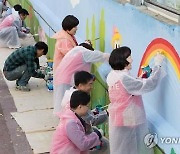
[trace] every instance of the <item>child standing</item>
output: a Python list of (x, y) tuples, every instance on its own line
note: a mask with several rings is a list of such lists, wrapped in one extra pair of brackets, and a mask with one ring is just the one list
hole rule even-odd
[(162, 71), (161, 66), (164, 56), (159, 54), (154, 58), (155, 66), (150, 77), (146, 79), (139, 78), (135, 78), (130, 75), (129, 71), (131, 68), (132, 61), (130, 48), (126, 47), (119, 47), (121, 48), (114, 49), (111, 54), (109, 59), (109, 63), (113, 70), (108, 74), (107, 81), (109, 92), (110, 103), (108, 108), (109, 114), (109, 128), (110, 150), (110, 154), (121, 154), (119, 153), (128, 154), (152, 154), (154, 149), (147, 149), (144, 144), (143, 140), (148, 131), (145, 112), (141, 95), (147, 92), (154, 90), (159, 82), (162, 75)]
[(56, 130), (53, 137), (52, 145), (50, 154), (88, 154), (88, 150), (96, 146), (100, 145), (100, 140), (98, 135), (94, 132), (90, 133), (91, 134), (86, 134), (86, 126), (84, 121), (81, 117), (87, 114), (89, 107), (88, 109), (88, 104), (90, 101), (90, 96), (86, 92), (78, 91), (74, 91), (72, 95), (70, 101), (70, 109), (67, 110), (62, 114), (60, 116), (61, 121)]

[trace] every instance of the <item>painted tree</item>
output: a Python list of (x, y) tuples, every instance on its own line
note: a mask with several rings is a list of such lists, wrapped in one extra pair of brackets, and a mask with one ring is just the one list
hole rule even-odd
[(100, 24), (99, 29), (100, 44), (100, 49), (103, 53), (105, 49), (105, 28), (104, 13), (104, 9), (101, 10), (100, 21), (99, 26)]
[(90, 38), (89, 35), (89, 22), (87, 18), (86, 23), (86, 39), (88, 40)]
[(175, 150), (172, 148), (171, 149), (171, 153), (169, 154), (176, 154)]
[(93, 40), (92, 43), (94, 48), (96, 48), (96, 41), (94, 41), (96, 37), (96, 31), (95, 20), (95, 16), (93, 14), (92, 23), (92, 30), (91, 28), (92, 32), (91, 40)]

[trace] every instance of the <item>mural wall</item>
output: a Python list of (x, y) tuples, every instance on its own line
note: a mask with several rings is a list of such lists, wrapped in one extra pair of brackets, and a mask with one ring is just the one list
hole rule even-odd
[[(69, 14), (75, 15), (80, 21), (80, 22), (76, 36), (79, 43), (86, 39), (92, 40), (93, 45), (96, 49), (100, 49), (101, 51), (110, 53), (113, 48), (126, 45), (132, 49), (133, 65), (132, 73), (136, 76), (141, 72), (140, 65), (149, 64), (152, 68), (153, 64), (153, 58), (156, 52), (159, 51), (163, 52), (166, 58), (164, 65), (168, 75), (163, 80), (160, 86), (154, 91), (143, 96), (146, 111), (152, 133), (158, 133), (158, 138), (173, 137), (180, 137), (180, 124), (179, 120), (180, 114), (179, 110), (180, 108), (180, 93), (179, 95), (180, 87), (180, 59), (179, 55), (180, 51), (180, 26), (167, 24), (159, 21), (150, 16), (139, 11), (133, 6), (129, 4), (122, 5), (116, 2), (109, 0), (103, 0), (99, 1), (95, 0), (56, 0), (52, 1), (42, 0), (30, 0), (33, 7), (45, 20), (46, 22), (40, 18), (38, 14), (36, 14), (39, 20), (39, 24), (41, 28), (42, 26), (41, 33), (45, 38), (45, 33), (49, 41), (54, 32), (61, 29), (61, 22), (64, 17)], [(94, 88), (97, 92), (92, 94), (94, 103), (106, 105), (108, 103), (105, 80), (107, 74), (110, 70), (109, 64), (102, 64), (98, 64), (93, 66), (92, 70), (98, 78)], [(167, 153), (180, 153), (180, 140), (179, 144), (163, 143), (159, 142), (158, 145)], [(51, 60), (53, 56), (53, 50), (51, 50), (50, 56)]]

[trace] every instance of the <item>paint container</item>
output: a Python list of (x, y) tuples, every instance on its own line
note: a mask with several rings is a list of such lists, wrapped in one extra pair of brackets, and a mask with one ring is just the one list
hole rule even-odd
[(53, 60), (48, 60), (47, 63), (48, 67), (54, 68), (53, 67)]
[(141, 68), (143, 72), (142, 78), (148, 78), (151, 74), (152, 70), (149, 65), (144, 65), (142, 66), (141, 67)]
[(48, 80), (46, 83), (46, 85), (48, 89), (48, 91), (53, 91), (53, 80)]

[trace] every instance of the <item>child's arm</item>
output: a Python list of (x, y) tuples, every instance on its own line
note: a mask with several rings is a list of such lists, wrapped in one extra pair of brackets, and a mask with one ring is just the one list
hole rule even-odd
[(95, 109), (91, 110), (89, 110), (86, 116), (82, 117), (84, 121), (85, 120), (88, 124), (89, 123), (91, 122), (93, 126), (96, 126), (101, 124), (105, 122), (108, 118), (107, 112), (106, 111), (102, 111), (96, 114), (95, 113)]
[(67, 123), (66, 129), (68, 138), (82, 151), (86, 151), (98, 145), (100, 145), (100, 141), (98, 135), (94, 132), (93, 132), (89, 134), (87, 136), (83, 130), (81, 130), (82, 125), (81, 127), (76, 121), (71, 121)]

